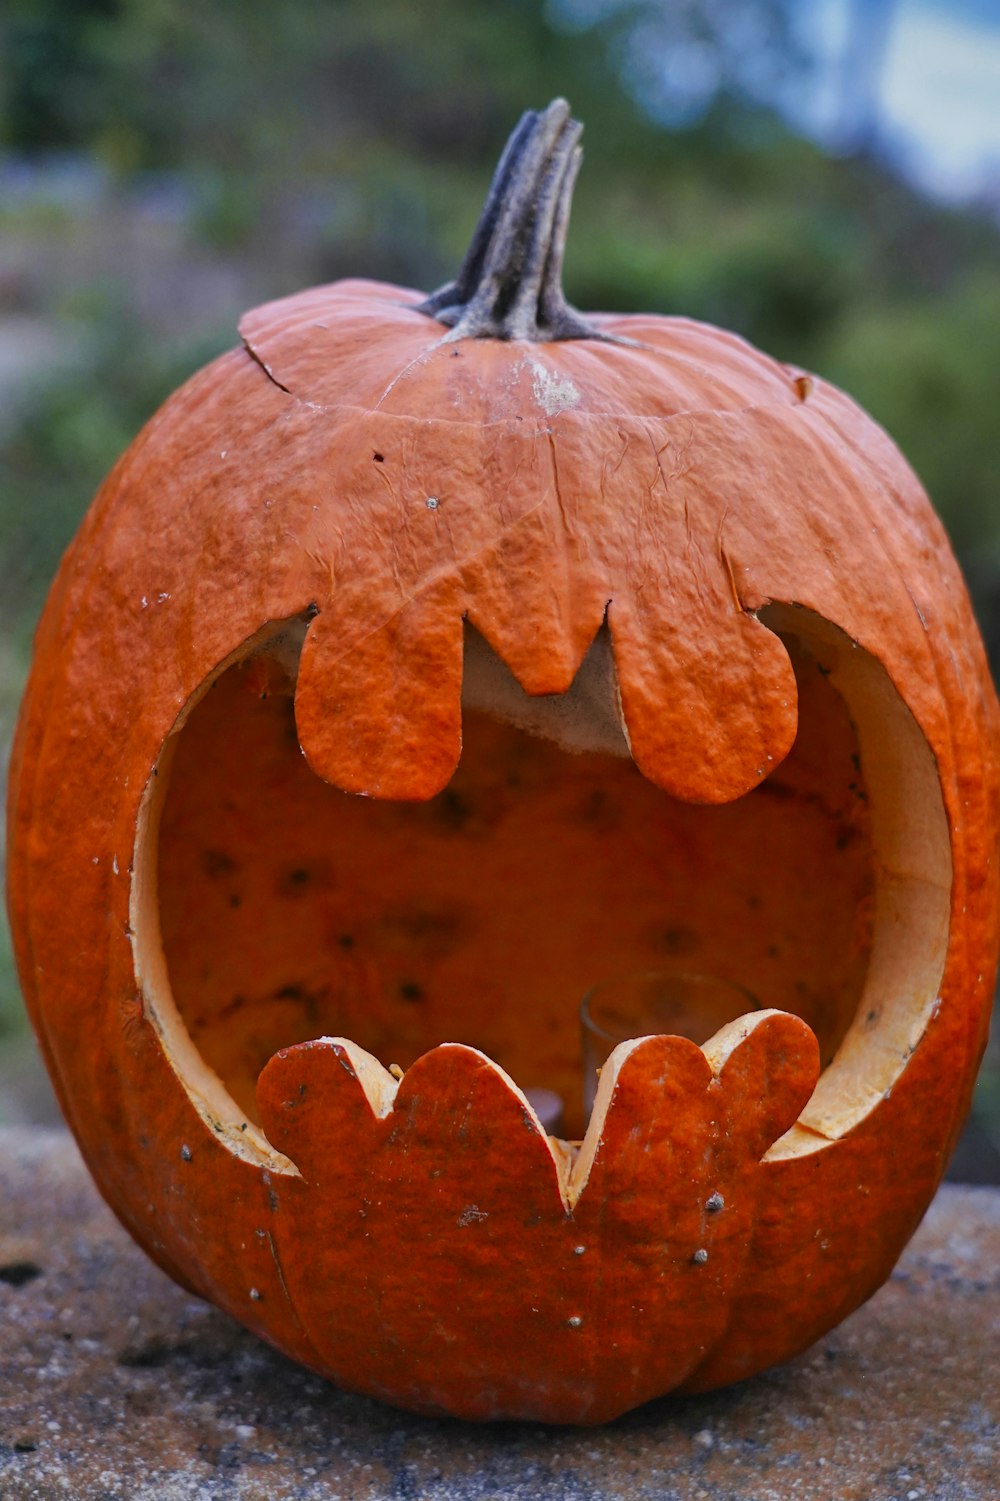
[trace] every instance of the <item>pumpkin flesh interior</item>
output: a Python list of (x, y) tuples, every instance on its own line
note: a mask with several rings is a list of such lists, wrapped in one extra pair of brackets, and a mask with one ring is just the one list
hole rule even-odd
[(878, 865), (857, 728), (820, 649), (785, 632), (799, 688), (799, 732), (791, 754), (757, 789), (732, 803), (707, 808), (676, 801), (642, 777), (630, 759), (594, 752), (575, 754), (477, 709), (464, 711), (462, 759), (448, 788), (427, 803), (393, 803), (347, 795), (314, 777), (298, 746), (293, 708), (293, 674), (267, 651), (225, 668), (195, 704), (175, 737), (159, 825), (157, 880), (162, 951), (177, 1016), (199, 1056), (247, 1121), (254, 1122), (257, 1075), (277, 1049), (324, 1035), (347, 1036), (387, 1064), (408, 1065), (440, 1041), (466, 1042), (486, 1052), (523, 1088), (552, 1087), (566, 1100), (568, 1135), (582, 1135), (578, 1002), (594, 982), (632, 971), (673, 967), (716, 974), (750, 989), (761, 1003), (803, 1016), (819, 1038), (823, 1066), (834, 1060), (856, 1018), (870, 968)]

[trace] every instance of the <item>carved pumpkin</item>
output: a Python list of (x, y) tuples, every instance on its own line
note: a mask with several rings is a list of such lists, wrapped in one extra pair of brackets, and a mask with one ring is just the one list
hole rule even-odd
[[(965, 1112), (984, 1039), (997, 954), (997, 708), (966, 594), (939, 523), (894, 445), (847, 397), (716, 330), (677, 317), (576, 315), (558, 288), (579, 129), (560, 100), (513, 135), (461, 276), (434, 297), (359, 280), (318, 288), (248, 313), (241, 348), (212, 363), (165, 403), (107, 480), (61, 568), (40, 627), (12, 772), (10, 902), (24, 989), (62, 1104), (100, 1187), (131, 1233), (169, 1273), (339, 1385), (428, 1412), (596, 1423), (672, 1388), (693, 1392), (742, 1378), (805, 1347), (880, 1285), (932, 1196)], [(766, 1008), (731, 1023), (704, 1045), (665, 1035), (620, 1044), (605, 1068), (592, 1118), (567, 1123), (583, 1142), (547, 1138), (522, 1090), (544, 1084), (579, 1097), (575, 1002), (596, 979), (683, 958), (749, 986)]]

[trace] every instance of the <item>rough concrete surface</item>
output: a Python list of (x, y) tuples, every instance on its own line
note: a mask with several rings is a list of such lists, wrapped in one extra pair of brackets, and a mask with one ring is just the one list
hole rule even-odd
[(734, 1389), (700, 1398), (659, 1401), (603, 1429), (580, 1431), (517, 1423), (494, 1427), (420, 1419), (336, 1391), (263, 1345), (222, 1314), (175, 1287), (133, 1246), (98, 1197), (67, 1134), (56, 1129), (0, 1129), (0, 1501), (375, 1501), (474, 1501), (597, 1501), (597, 1497), (667, 1501), (997, 1501), (1000, 1489), (1000, 1191), (947, 1187), (940, 1195), (890, 1283), (868, 1305), (801, 1359)]

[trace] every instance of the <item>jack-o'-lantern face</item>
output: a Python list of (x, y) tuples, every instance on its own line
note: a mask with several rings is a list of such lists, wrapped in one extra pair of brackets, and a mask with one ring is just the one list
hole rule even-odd
[[(67, 1113), (105, 1194), (138, 1239), (173, 1273), (300, 1359), (345, 1385), (424, 1410), (595, 1422), (671, 1388), (699, 1389), (741, 1377), (802, 1347), (874, 1291), (928, 1203), (969, 1100), (996, 963), (997, 709), (965, 595), (937, 520), (893, 445), (847, 398), (713, 329), (666, 317), (579, 317), (557, 292), (576, 129), (559, 103), (515, 133), (462, 277), (433, 298), (362, 282), (323, 287), (248, 315), (244, 342), (172, 398), (115, 470), (67, 558), (42, 625), (13, 774), (11, 904), (25, 986)], [(650, 1037), (615, 1049), (588, 1121), (581, 1110), (576, 1003), (600, 978), (671, 965), (712, 972), (753, 992), (759, 1011), (705, 1020), (704, 1038)], [(523, 1091), (552, 1087), (568, 1102), (567, 1139), (547, 1138)]]

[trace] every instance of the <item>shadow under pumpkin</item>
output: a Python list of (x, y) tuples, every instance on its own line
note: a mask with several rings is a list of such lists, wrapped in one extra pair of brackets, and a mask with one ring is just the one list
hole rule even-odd
[(175, 1004), (196, 1048), (247, 1117), (256, 1122), (255, 1085), (276, 1050), (324, 1035), (347, 1036), (386, 1063), (407, 1066), (440, 1041), (465, 1042), (490, 1055), (523, 1087), (555, 1088), (567, 1102), (567, 1135), (583, 1134), (577, 1004), (588, 987), (606, 977), (672, 965), (712, 973), (744, 985), (765, 1005), (798, 1014), (815, 1030), (826, 1067), (858, 1011), (871, 945), (874, 868), (870, 820), (855, 728), (817, 647), (783, 634), (797, 676), (799, 733), (788, 758), (754, 791), (730, 804), (707, 807), (677, 802), (643, 778), (629, 758), (568, 751), (475, 709), (464, 711), (462, 759), (448, 788), (427, 803), (393, 803), (343, 794), (311, 773), (297, 742), (290, 675), (260, 656), (225, 670), (194, 708), (177, 737), (159, 832), (158, 879), (162, 941)]

